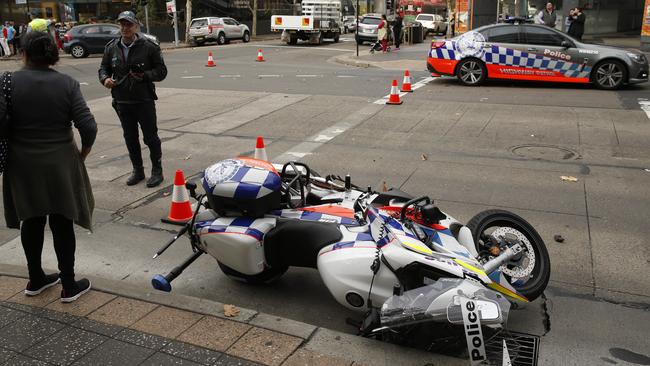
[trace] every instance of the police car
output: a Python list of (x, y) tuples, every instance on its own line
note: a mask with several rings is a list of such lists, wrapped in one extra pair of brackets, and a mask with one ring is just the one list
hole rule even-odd
[(429, 71), (435, 74), (456, 76), (462, 84), (470, 86), (480, 85), (487, 79), (528, 80), (573, 83), (593, 83), (598, 87), (604, 89), (617, 89), (624, 85), (648, 81), (648, 61), (644, 54), (639, 51), (582, 43), (563, 33), (542, 25), (528, 24), (496, 24), (481, 27), (450, 40), (432, 42), (427, 64)]

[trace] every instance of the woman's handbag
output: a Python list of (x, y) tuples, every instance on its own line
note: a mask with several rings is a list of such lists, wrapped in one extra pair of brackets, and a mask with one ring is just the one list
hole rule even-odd
[(11, 86), (12, 88), (11, 72), (4, 72), (0, 81), (4, 100), (0, 100), (0, 174), (4, 173), (6, 165), (9, 147), (8, 142), (8, 137), (11, 109)]

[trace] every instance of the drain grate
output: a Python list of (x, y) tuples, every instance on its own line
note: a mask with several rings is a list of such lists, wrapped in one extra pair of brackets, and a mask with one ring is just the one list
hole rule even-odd
[(537, 366), (540, 338), (534, 335), (516, 332), (502, 331), (497, 334), (487, 341), (485, 346), (488, 359), (492, 365), (501, 365), (503, 357), (503, 342), (505, 339), (512, 366)]

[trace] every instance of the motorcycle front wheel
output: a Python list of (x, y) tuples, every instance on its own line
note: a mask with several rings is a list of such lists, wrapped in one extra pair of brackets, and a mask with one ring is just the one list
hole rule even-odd
[(247, 275), (239, 272), (218, 261), (217, 262), (220, 268), (225, 275), (232, 279), (255, 285), (266, 284), (270, 283), (276, 280), (281, 276), (288, 270), (288, 266), (279, 268), (275, 267), (267, 268), (262, 272), (258, 274), (254, 275)]
[(471, 231), (475, 245), (481, 261), (485, 261), (493, 258), (486, 243), (490, 243), (487, 239), (491, 233), (497, 236), (509, 235), (517, 237), (524, 246), (524, 251), (508, 262), (503, 264), (500, 269), (511, 285), (521, 294), (531, 301), (540, 296), (547, 286), (550, 276), (550, 257), (541, 237), (531, 224), (519, 216), (509, 211), (495, 209), (481, 212), (473, 217), (466, 225)]

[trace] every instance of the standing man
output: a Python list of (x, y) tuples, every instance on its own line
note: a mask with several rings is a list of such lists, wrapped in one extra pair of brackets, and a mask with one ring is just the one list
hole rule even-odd
[(578, 7), (571, 10), (569, 15), (569, 19), (572, 19), (567, 33), (571, 36), (575, 38), (580, 41), (582, 41), (582, 36), (584, 33), (584, 26), (586, 18), (586, 15), (583, 13), (581, 8)]
[(401, 33), (403, 25), (402, 17), (402, 13), (398, 12), (393, 23), (394, 41), (396, 50), (399, 50), (402, 38), (402, 34)]
[(545, 9), (540, 12), (536, 18), (536, 23), (545, 25), (552, 28), (556, 28), (557, 15), (553, 5), (551, 2), (548, 2)]
[(121, 37), (110, 41), (106, 46), (99, 71), (99, 81), (107, 88), (111, 89), (113, 100), (113, 106), (120, 120), (126, 145), (133, 168), (131, 176), (127, 179), (126, 184), (130, 186), (144, 180), (145, 176), (138, 130), (138, 124), (142, 130), (144, 143), (148, 146), (152, 165), (151, 175), (146, 183), (147, 187), (156, 187), (164, 180), (161, 161), (162, 157), (161, 144), (157, 131), (155, 101), (157, 97), (153, 82), (163, 81), (167, 74), (167, 69), (164, 63), (160, 47), (152, 41), (138, 33), (139, 23), (134, 13), (130, 11), (120, 13), (117, 20), (120, 25)]

